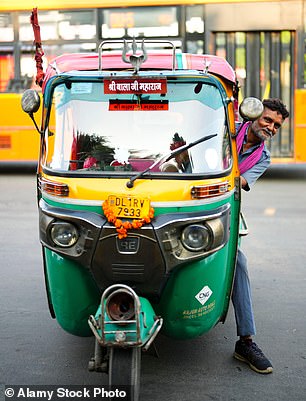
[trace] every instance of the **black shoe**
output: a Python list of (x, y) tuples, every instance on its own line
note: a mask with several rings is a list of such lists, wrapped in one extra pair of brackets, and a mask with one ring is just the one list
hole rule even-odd
[(251, 368), (255, 371), (259, 373), (266, 374), (273, 372), (273, 368), (270, 362), (265, 356), (259, 347), (251, 340), (244, 341), (240, 340), (236, 342), (234, 357), (239, 360), (248, 363)]

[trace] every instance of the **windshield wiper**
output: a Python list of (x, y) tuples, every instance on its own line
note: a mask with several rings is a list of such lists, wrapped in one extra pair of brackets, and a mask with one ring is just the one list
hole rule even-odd
[(206, 141), (212, 138), (217, 136), (217, 134), (212, 134), (207, 136), (206, 136), (188, 144), (182, 146), (174, 150), (168, 155), (168, 154), (164, 155), (156, 161), (150, 166), (138, 174), (133, 177), (132, 176), (126, 184), (127, 188), (131, 188), (134, 186), (134, 182), (138, 179), (142, 177), (148, 172), (154, 168), (155, 166), (163, 161), (164, 163), (167, 162), (182, 152), (185, 151), (198, 144)]

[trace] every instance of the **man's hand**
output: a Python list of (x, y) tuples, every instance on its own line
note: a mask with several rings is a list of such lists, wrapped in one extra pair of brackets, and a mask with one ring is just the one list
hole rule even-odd
[(246, 188), (248, 184), (246, 180), (243, 176), (240, 177), (241, 181), (241, 186), (242, 188)]

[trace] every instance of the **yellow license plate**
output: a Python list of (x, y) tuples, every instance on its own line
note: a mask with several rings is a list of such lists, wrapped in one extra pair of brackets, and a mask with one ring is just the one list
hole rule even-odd
[(150, 198), (145, 198), (130, 196), (120, 196), (110, 195), (108, 198), (108, 203), (112, 209), (116, 217), (125, 218), (141, 219), (149, 215), (150, 207)]

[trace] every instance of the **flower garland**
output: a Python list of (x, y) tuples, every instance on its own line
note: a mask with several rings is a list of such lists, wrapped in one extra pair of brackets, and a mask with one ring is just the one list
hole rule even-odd
[(132, 229), (136, 229), (140, 228), (145, 224), (147, 224), (151, 222), (151, 220), (154, 216), (154, 209), (151, 207), (148, 215), (141, 219), (133, 219), (133, 221), (132, 222), (128, 221), (121, 221), (123, 220), (117, 218), (114, 214), (113, 208), (110, 206), (107, 200), (106, 199), (103, 203), (102, 207), (104, 212), (105, 217), (107, 218), (108, 222), (113, 223), (116, 228), (116, 230), (118, 233), (118, 238), (121, 239), (127, 237), (127, 230)]

